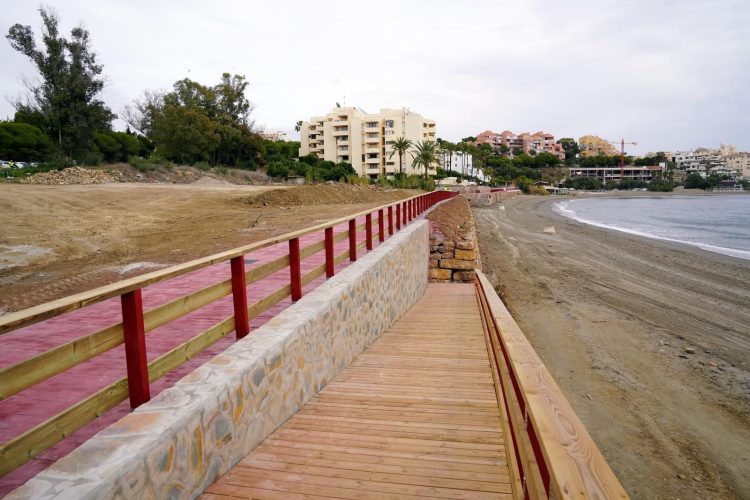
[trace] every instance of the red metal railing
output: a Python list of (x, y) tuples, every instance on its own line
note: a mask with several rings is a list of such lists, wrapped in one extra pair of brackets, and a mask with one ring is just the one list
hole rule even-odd
[[(340, 219), (175, 266), (0, 317), (0, 335), (78, 309), (115, 297), (121, 297), (122, 322), (0, 369), (0, 399), (5, 399), (109, 350), (121, 344), (125, 345), (127, 377), (117, 381), (0, 446), (0, 476), (5, 475), (122, 401), (129, 398), (132, 409), (150, 400), (150, 384), (232, 331), (241, 339), (250, 332), (250, 320), (287, 297), (295, 301), (302, 297), (304, 285), (324, 274), (328, 278), (334, 276), (336, 264), (346, 259), (356, 262), (358, 248), (373, 249), (373, 215), (377, 218), (379, 243), (385, 240), (385, 222), (387, 217), (389, 236), (393, 234), (394, 212), (397, 230), (437, 203), (456, 196), (454, 192), (438, 191), (417, 196)], [(149, 363), (147, 359), (145, 334), (157, 327), (223, 298), (232, 294), (234, 314)], [(231, 278), (183, 296), (144, 312), (141, 291), (147, 286), (221, 262), (230, 261)], [(280, 270), (289, 267), (289, 283), (252, 304), (248, 305), (247, 286)], [(288, 254), (250, 270), (245, 271), (245, 256), (254, 251), (288, 241)], [(303, 259), (321, 251), (325, 252), (325, 263), (303, 275), (301, 263)], [(300, 248), (300, 237), (323, 230), (324, 240)], [(365, 241), (358, 243), (356, 219), (364, 215)], [(339, 255), (334, 255), (334, 243), (348, 237), (348, 250)], [(335, 236), (333, 227), (348, 221), (348, 230)]]

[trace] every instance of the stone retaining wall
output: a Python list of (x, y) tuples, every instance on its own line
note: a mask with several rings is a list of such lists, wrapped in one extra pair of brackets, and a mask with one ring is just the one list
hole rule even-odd
[(145, 404), (87, 441), (77, 449), (10, 494), (8, 498), (63, 498), (78, 499), (113, 498), (193, 498), (238, 462), (308, 401), (421, 297), (426, 287), (428, 225), (427, 221), (415, 221), (258, 329)]
[(474, 281), (475, 269), (481, 269), (475, 220), (464, 198), (454, 198), (445, 204), (444, 209), (455, 211), (462, 221), (461, 225), (456, 227), (451, 224), (450, 217), (443, 216), (438, 212), (430, 216), (430, 234), (429, 238), (430, 252), (428, 264), (428, 278), (430, 282), (470, 282)]

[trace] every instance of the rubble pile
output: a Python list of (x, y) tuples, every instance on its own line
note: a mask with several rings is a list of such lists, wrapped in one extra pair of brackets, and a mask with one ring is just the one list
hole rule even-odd
[(101, 170), (86, 169), (79, 167), (71, 167), (60, 171), (56, 170), (40, 173), (24, 178), (20, 179), (19, 183), (28, 184), (60, 185), (81, 184), (98, 184), (116, 182), (114, 178), (109, 174)]

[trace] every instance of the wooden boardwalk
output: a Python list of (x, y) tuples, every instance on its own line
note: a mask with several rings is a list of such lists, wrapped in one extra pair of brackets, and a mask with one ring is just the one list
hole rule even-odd
[(474, 285), (430, 284), (424, 297), (310, 402), (237, 465), (205, 491), (204, 499), (245, 498), (346, 498), (369, 499), (423, 497), (446, 498), (511, 498), (511, 479), (506, 459), (505, 442)]

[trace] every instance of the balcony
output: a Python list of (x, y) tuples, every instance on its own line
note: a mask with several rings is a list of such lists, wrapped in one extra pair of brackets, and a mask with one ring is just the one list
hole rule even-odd
[(333, 132), (333, 136), (347, 136), (348, 138), (349, 133), (348, 128), (343, 128), (345, 129), (335, 130)]
[(368, 164), (380, 164), (380, 159), (379, 157), (375, 157), (373, 158), (366, 158), (365, 163)]
[(375, 154), (379, 154), (381, 151), (381, 149), (379, 145), (377, 146), (367, 146), (365, 149), (365, 153)]

